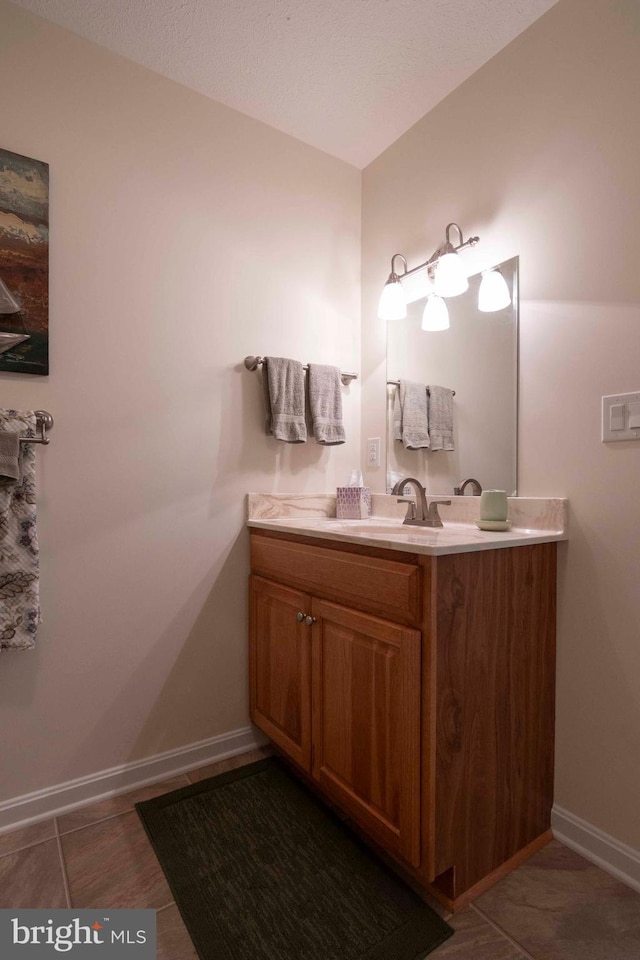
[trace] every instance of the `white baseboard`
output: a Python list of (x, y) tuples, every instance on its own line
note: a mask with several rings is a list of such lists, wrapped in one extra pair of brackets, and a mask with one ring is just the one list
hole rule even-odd
[(627, 885), (640, 892), (640, 851), (624, 844), (561, 807), (554, 805), (551, 815), (551, 824), (554, 837)]
[(266, 738), (254, 727), (247, 727), (191, 744), (176, 750), (164, 752), (142, 760), (134, 761), (28, 794), (0, 803), (0, 833), (26, 826), (37, 822), (160, 780), (249, 751), (266, 743)]

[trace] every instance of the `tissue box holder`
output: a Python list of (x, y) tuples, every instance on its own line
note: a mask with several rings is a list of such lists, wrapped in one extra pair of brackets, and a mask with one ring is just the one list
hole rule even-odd
[(339, 519), (363, 519), (368, 518), (371, 514), (371, 492), (370, 488), (364, 487), (346, 486), (348, 487), (337, 487), (336, 508), (336, 517)]

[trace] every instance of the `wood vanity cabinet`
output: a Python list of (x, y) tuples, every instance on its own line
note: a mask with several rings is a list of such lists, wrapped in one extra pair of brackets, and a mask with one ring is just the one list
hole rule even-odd
[(456, 910), (547, 841), (552, 800), (555, 654), (555, 542), (435, 557), (252, 529), (250, 595), (250, 707), (252, 720), (293, 763), (411, 878)]

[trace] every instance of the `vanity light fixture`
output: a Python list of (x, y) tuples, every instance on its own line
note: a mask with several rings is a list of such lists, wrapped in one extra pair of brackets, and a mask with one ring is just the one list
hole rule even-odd
[(424, 310), (421, 325), (422, 330), (429, 332), (435, 332), (445, 330), (450, 327), (449, 313), (444, 299), (433, 292), (427, 299)]
[(494, 312), (503, 309), (511, 304), (511, 295), (506, 281), (501, 272), (496, 269), (491, 269), (483, 272), (478, 297), (478, 310), (482, 312)]
[[(469, 286), (466, 272), (456, 251), (465, 246), (461, 229), (456, 223), (449, 223), (446, 228), (445, 242), (437, 250), (438, 259), (435, 268), (434, 281), (435, 293), (442, 297), (455, 297), (465, 292)], [(454, 247), (450, 240), (450, 230), (453, 226), (458, 232), (460, 243), (458, 247)], [(469, 243), (477, 242), (478, 238), (472, 238)]]
[[(408, 271), (406, 258), (401, 254), (395, 254), (391, 261), (391, 271), (382, 292), (379, 303), (378, 312), (379, 319), (390, 321), (405, 318), (407, 314), (405, 294), (400, 282), (400, 276), (404, 276), (414, 271)], [(400, 258), (404, 264), (404, 271), (402, 275), (398, 275), (395, 271), (395, 258)]]
[[(463, 293), (468, 287), (468, 280), (458, 256), (458, 251), (468, 246), (474, 246), (480, 239), (476, 236), (464, 241), (461, 229), (456, 223), (448, 223), (445, 233), (445, 240), (428, 260), (409, 270), (406, 258), (401, 254), (395, 254), (391, 261), (391, 272), (381, 295), (378, 312), (379, 319), (388, 320), (403, 319), (406, 315), (406, 297), (401, 283), (402, 279), (426, 268), (428, 275), (433, 277), (435, 295), (442, 297), (452, 297)], [(453, 227), (457, 230), (460, 242), (456, 247), (451, 243), (450, 232)], [(404, 269), (403, 273), (397, 274), (394, 261), (398, 258), (403, 261)]]
[(415, 276), (423, 277), (420, 287), (423, 297), (427, 297), (423, 313), (421, 327), (423, 331), (434, 332), (445, 330), (450, 327), (449, 314), (445, 300), (435, 292), (433, 281), (433, 266)]

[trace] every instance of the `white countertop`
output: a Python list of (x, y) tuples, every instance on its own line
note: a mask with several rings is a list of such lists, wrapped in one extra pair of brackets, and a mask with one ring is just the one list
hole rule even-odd
[[(262, 495), (250, 494), (248, 500), (248, 526), (259, 529), (430, 555), (443, 555), (567, 540), (566, 499), (510, 498), (509, 514), (513, 516), (512, 527), (507, 531), (496, 532), (480, 530), (470, 515), (480, 504), (469, 502), (478, 498), (452, 498), (452, 507), (441, 506), (440, 511), (444, 525), (440, 529), (402, 524), (403, 509), (398, 517), (397, 498), (374, 496), (374, 516), (363, 520), (344, 520), (335, 518), (335, 498), (332, 518), (330, 495), (291, 496), (281, 495), (281, 510), (278, 506), (278, 495)], [(391, 509), (396, 516), (384, 516)], [(274, 516), (274, 512), (288, 515)], [(305, 517), (300, 513), (313, 513)]]

